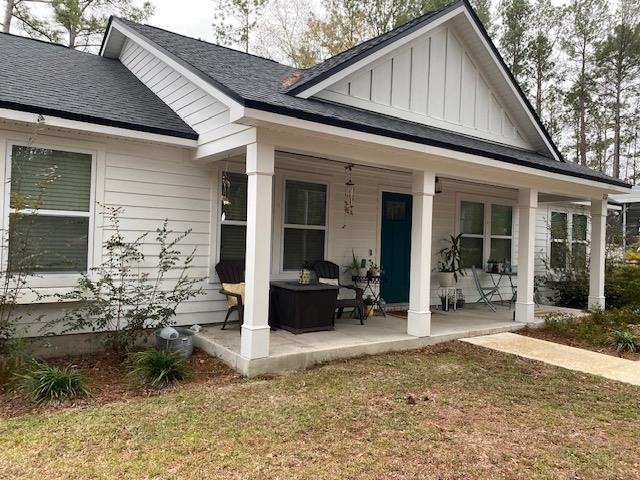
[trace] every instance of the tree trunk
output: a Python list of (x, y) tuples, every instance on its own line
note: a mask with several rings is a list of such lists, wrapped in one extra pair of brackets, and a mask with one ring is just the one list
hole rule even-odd
[(11, 23), (13, 15), (14, 0), (5, 0), (6, 4), (5, 3), (5, 8), (3, 16), (3, 26), (2, 30), (5, 34), (10, 32)]
[(620, 93), (620, 86), (618, 85), (616, 89), (616, 99), (614, 109), (614, 141), (613, 164), (613, 176), (616, 178), (620, 178), (620, 164), (621, 142), (621, 116)]
[(69, 37), (68, 48), (73, 49), (75, 48), (76, 40), (76, 32), (70, 31), (69, 32)]
[(539, 65), (537, 69), (536, 80), (536, 110), (539, 117), (542, 118), (542, 69)]

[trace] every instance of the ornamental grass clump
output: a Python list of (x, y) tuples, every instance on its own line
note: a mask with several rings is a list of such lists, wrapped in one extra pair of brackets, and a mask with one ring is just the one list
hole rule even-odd
[(16, 376), (19, 390), (27, 397), (37, 404), (48, 403), (60, 403), (77, 399), (77, 398), (91, 396), (86, 384), (86, 380), (82, 371), (72, 366), (62, 367), (52, 366), (42, 363), (35, 362), (32, 367), (28, 369), (23, 373)]
[(612, 344), (618, 352), (640, 352), (640, 338), (628, 331), (614, 331), (611, 336), (612, 338)]
[(160, 388), (172, 383), (176, 383), (188, 377), (190, 373), (190, 367), (188, 361), (178, 353), (167, 350), (148, 349), (143, 351), (130, 353), (128, 358), (128, 362), (131, 369), (130, 373), (128, 374), (129, 378), (139, 385)]

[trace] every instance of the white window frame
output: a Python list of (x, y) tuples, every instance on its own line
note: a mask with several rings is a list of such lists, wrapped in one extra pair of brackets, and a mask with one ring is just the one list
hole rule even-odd
[[(516, 218), (517, 210), (515, 201), (506, 198), (477, 196), (477, 195), (458, 194), (456, 197), (456, 208), (455, 229), (456, 235), (461, 233), (460, 223), (461, 215), (461, 206), (462, 202), (466, 202), (479, 203), (484, 205), (484, 221), (482, 234), (463, 234), (463, 238), (479, 238), (483, 239), (483, 251), (482, 270), (486, 270), (488, 260), (491, 254), (491, 243), (492, 239), (507, 239), (511, 241), (511, 260), (514, 265), (515, 253), (515, 236)], [(512, 226), (511, 236), (499, 235), (493, 235), (491, 228), (491, 209), (492, 205), (510, 206), (512, 210)], [(464, 269), (469, 270), (469, 268)]]
[[(9, 227), (10, 215), (16, 211), (10, 207), (12, 152), (14, 146), (24, 147), (29, 146), (35, 148), (47, 149), (65, 152), (86, 154), (91, 156), (90, 197), (89, 212), (58, 210), (51, 210), (39, 209), (37, 215), (48, 216), (80, 217), (89, 219), (88, 225), (87, 250), (87, 269), (85, 273), (90, 273), (94, 265), (95, 214), (97, 165), (97, 151), (95, 150), (51, 143), (30, 143), (26, 141), (7, 141), (5, 156), (5, 183), (3, 221), (5, 233)], [(65, 285), (69, 283), (75, 283), (79, 277), (79, 273), (67, 272), (37, 272), (36, 280), (30, 283), (38, 284), (37, 278), (41, 277), (47, 286)], [(2, 257), (2, 264), (4, 269), (8, 269), (8, 243), (3, 240)], [(35, 213), (35, 211), (24, 210), (26, 214)]]
[[(328, 241), (328, 233), (330, 194), (330, 187), (329, 183), (299, 176), (292, 176), (286, 175), (282, 177), (282, 204), (281, 212), (280, 247), (279, 273), (288, 273), (298, 271), (295, 269), (284, 269), (284, 247), (285, 229), (316, 230), (321, 230), (325, 232), (323, 249), (325, 259), (327, 255)], [(287, 181), (292, 181), (323, 185), (326, 187), (325, 202), (325, 223), (323, 226), (311, 225), (289, 224), (285, 223), (286, 215), (286, 185)]]
[[(562, 243), (566, 245), (567, 258), (565, 258), (565, 268), (569, 267), (569, 258), (573, 252), (573, 247), (574, 243), (581, 244), (587, 246), (589, 242), (590, 232), (590, 216), (585, 212), (580, 212), (559, 208), (549, 208), (549, 245), (548, 249), (549, 267), (556, 271), (563, 270), (563, 269), (551, 266), (551, 245), (554, 243)], [(551, 228), (552, 217), (554, 213), (566, 214), (567, 222), (566, 227), (567, 231), (567, 235), (565, 239), (554, 239), (552, 235)], [(574, 216), (583, 216), (587, 219), (586, 230), (586, 240), (574, 240), (573, 235), (573, 222)], [(588, 248), (585, 248), (585, 261), (587, 260), (590, 252)]]

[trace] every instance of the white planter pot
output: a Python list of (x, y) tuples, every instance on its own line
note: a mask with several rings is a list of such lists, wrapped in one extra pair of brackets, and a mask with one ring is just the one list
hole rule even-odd
[(454, 273), (452, 272), (439, 272), (439, 281), (440, 287), (453, 287), (455, 284), (455, 280)]

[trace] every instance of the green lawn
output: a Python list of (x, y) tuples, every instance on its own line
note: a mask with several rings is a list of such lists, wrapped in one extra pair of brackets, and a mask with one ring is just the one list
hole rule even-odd
[(14, 479), (97, 478), (238, 478), (381, 479), (414, 478), (452, 479), (539, 478), (623, 479), (640, 478), (640, 388), (575, 373), (456, 342), (416, 352), (384, 355), (334, 363), (305, 372), (217, 387), (215, 382), (189, 385), (162, 396), (0, 420), (0, 478)]

